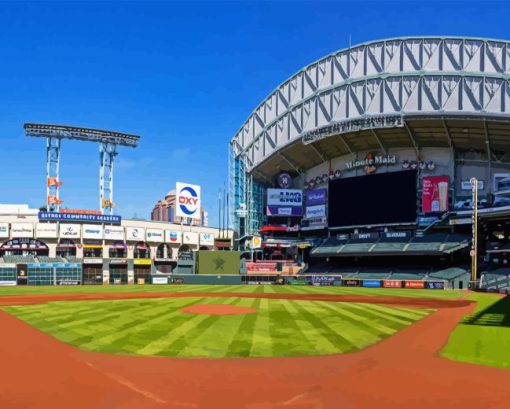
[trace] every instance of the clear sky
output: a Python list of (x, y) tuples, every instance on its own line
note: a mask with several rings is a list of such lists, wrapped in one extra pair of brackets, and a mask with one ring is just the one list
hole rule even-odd
[[(204, 204), (209, 213), (211, 225), (217, 225), (218, 189), (227, 178), (228, 142), (251, 112), (276, 86), (305, 65), (331, 52), (348, 46), (350, 35), (353, 44), (386, 37), (420, 35), (455, 35), (509, 39), (508, 22), (510, 3), (470, 2), (383, 2), (365, 3), (317, 2), (211, 2), (201, 3), (146, 2), (52, 3), (0, 3), (0, 142), (1, 174), (0, 203), (27, 203), (37, 208), (45, 203), (45, 140), (23, 136), (23, 122), (54, 123), (116, 130), (142, 135), (138, 149), (120, 148), (114, 173), (114, 199), (118, 205), (115, 212), (125, 217), (149, 217), (153, 204), (180, 181), (201, 184)], [(61, 162), (61, 196), (67, 208), (98, 209), (98, 187), (99, 149), (97, 144), (64, 141)]]

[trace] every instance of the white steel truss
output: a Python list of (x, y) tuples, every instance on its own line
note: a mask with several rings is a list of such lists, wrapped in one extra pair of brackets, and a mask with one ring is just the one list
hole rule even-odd
[(235, 157), (241, 157), (245, 160), (246, 170), (250, 172), (272, 155), (300, 138), (306, 133), (333, 123), (360, 118), (378, 117), (382, 115), (423, 116), (431, 115), (444, 117), (461, 116), (507, 117), (510, 112), (510, 42), (474, 38), (428, 37), (424, 38), (396, 38), (363, 44), (331, 54), (307, 66), (279, 86), (255, 109), (231, 141), (230, 145)]

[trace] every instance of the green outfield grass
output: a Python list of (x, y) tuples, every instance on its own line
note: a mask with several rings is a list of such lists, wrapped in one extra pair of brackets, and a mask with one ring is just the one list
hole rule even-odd
[(450, 359), (466, 362), (481, 364), (510, 369), (510, 297), (501, 298), (490, 294), (473, 293), (467, 298), (477, 301), (477, 306), (474, 313), (464, 318), (450, 335), (448, 343), (441, 354)]
[[(102, 301), (53, 302), (37, 305), (5, 307), (6, 311), (60, 340), (77, 346), (84, 350), (110, 353), (188, 357), (263, 357), (338, 354), (355, 351), (380, 341), (428, 314), (431, 310), (392, 307), (359, 303), (340, 303), (317, 301), (308, 301), (206, 297), (188, 297), (184, 298), (143, 299)], [(252, 314), (215, 316), (199, 314), (189, 314), (179, 311), (183, 307), (198, 304), (227, 304), (254, 308), (258, 311)]]
[(287, 293), (306, 294), (313, 293), (379, 296), (397, 296), (427, 298), (455, 299), (460, 297), (466, 292), (455, 290), (434, 290), (375, 288), (333, 287), (295, 286), (261, 285), (122, 285), (102, 285), (98, 286), (28, 286), (0, 287), (0, 297), (4, 295), (43, 294), (101, 293), (138, 292), (217, 292), (270, 293)]

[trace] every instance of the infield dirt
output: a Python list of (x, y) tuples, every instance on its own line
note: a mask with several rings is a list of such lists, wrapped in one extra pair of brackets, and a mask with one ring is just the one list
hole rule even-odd
[[(245, 408), (251, 409), (378, 408), (473, 408), (483, 406), (489, 408), (507, 408), (510, 385), (510, 371), (449, 361), (438, 356), (438, 352), (447, 341), (448, 335), (462, 317), (472, 311), (474, 305), (466, 300), (428, 300), (384, 297), (297, 295), (287, 294), (228, 294), (224, 296), (261, 297), (337, 301), (349, 301), (436, 308), (436, 312), (374, 346), (352, 354), (298, 358), (202, 359), (184, 359), (111, 355), (83, 352), (50, 337), (0, 310), (0, 325), (2, 329), (0, 385), (0, 407), (5, 408), (164, 408)], [(219, 293), (145, 294), (125, 294), (26, 296), (1, 297), (0, 303), (4, 305), (27, 304), (59, 300), (110, 299), (175, 296), (205, 296), (218, 297)]]

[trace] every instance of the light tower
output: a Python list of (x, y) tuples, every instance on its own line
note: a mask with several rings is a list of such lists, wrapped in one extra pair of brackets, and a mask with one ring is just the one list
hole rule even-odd
[(117, 154), (117, 146), (137, 147), (140, 136), (117, 132), (86, 128), (57, 125), (26, 123), (24, 127), (26, 136), (37, 137), (43, 137), (47, 139), (46, 189), (47, 195), (46, 200), (48, 211), (59, 211), (62, 202), (59, 197), (59, 187), (62, 183), (59, 179), (59, 165), (62, 139), (70, 139), (91, 142), (98, 142), (100, 147), (99, 190), (99, 204), (103, 213), (112, 214), (114, 205), (113, 198), (113, 167), (114, 159)]

